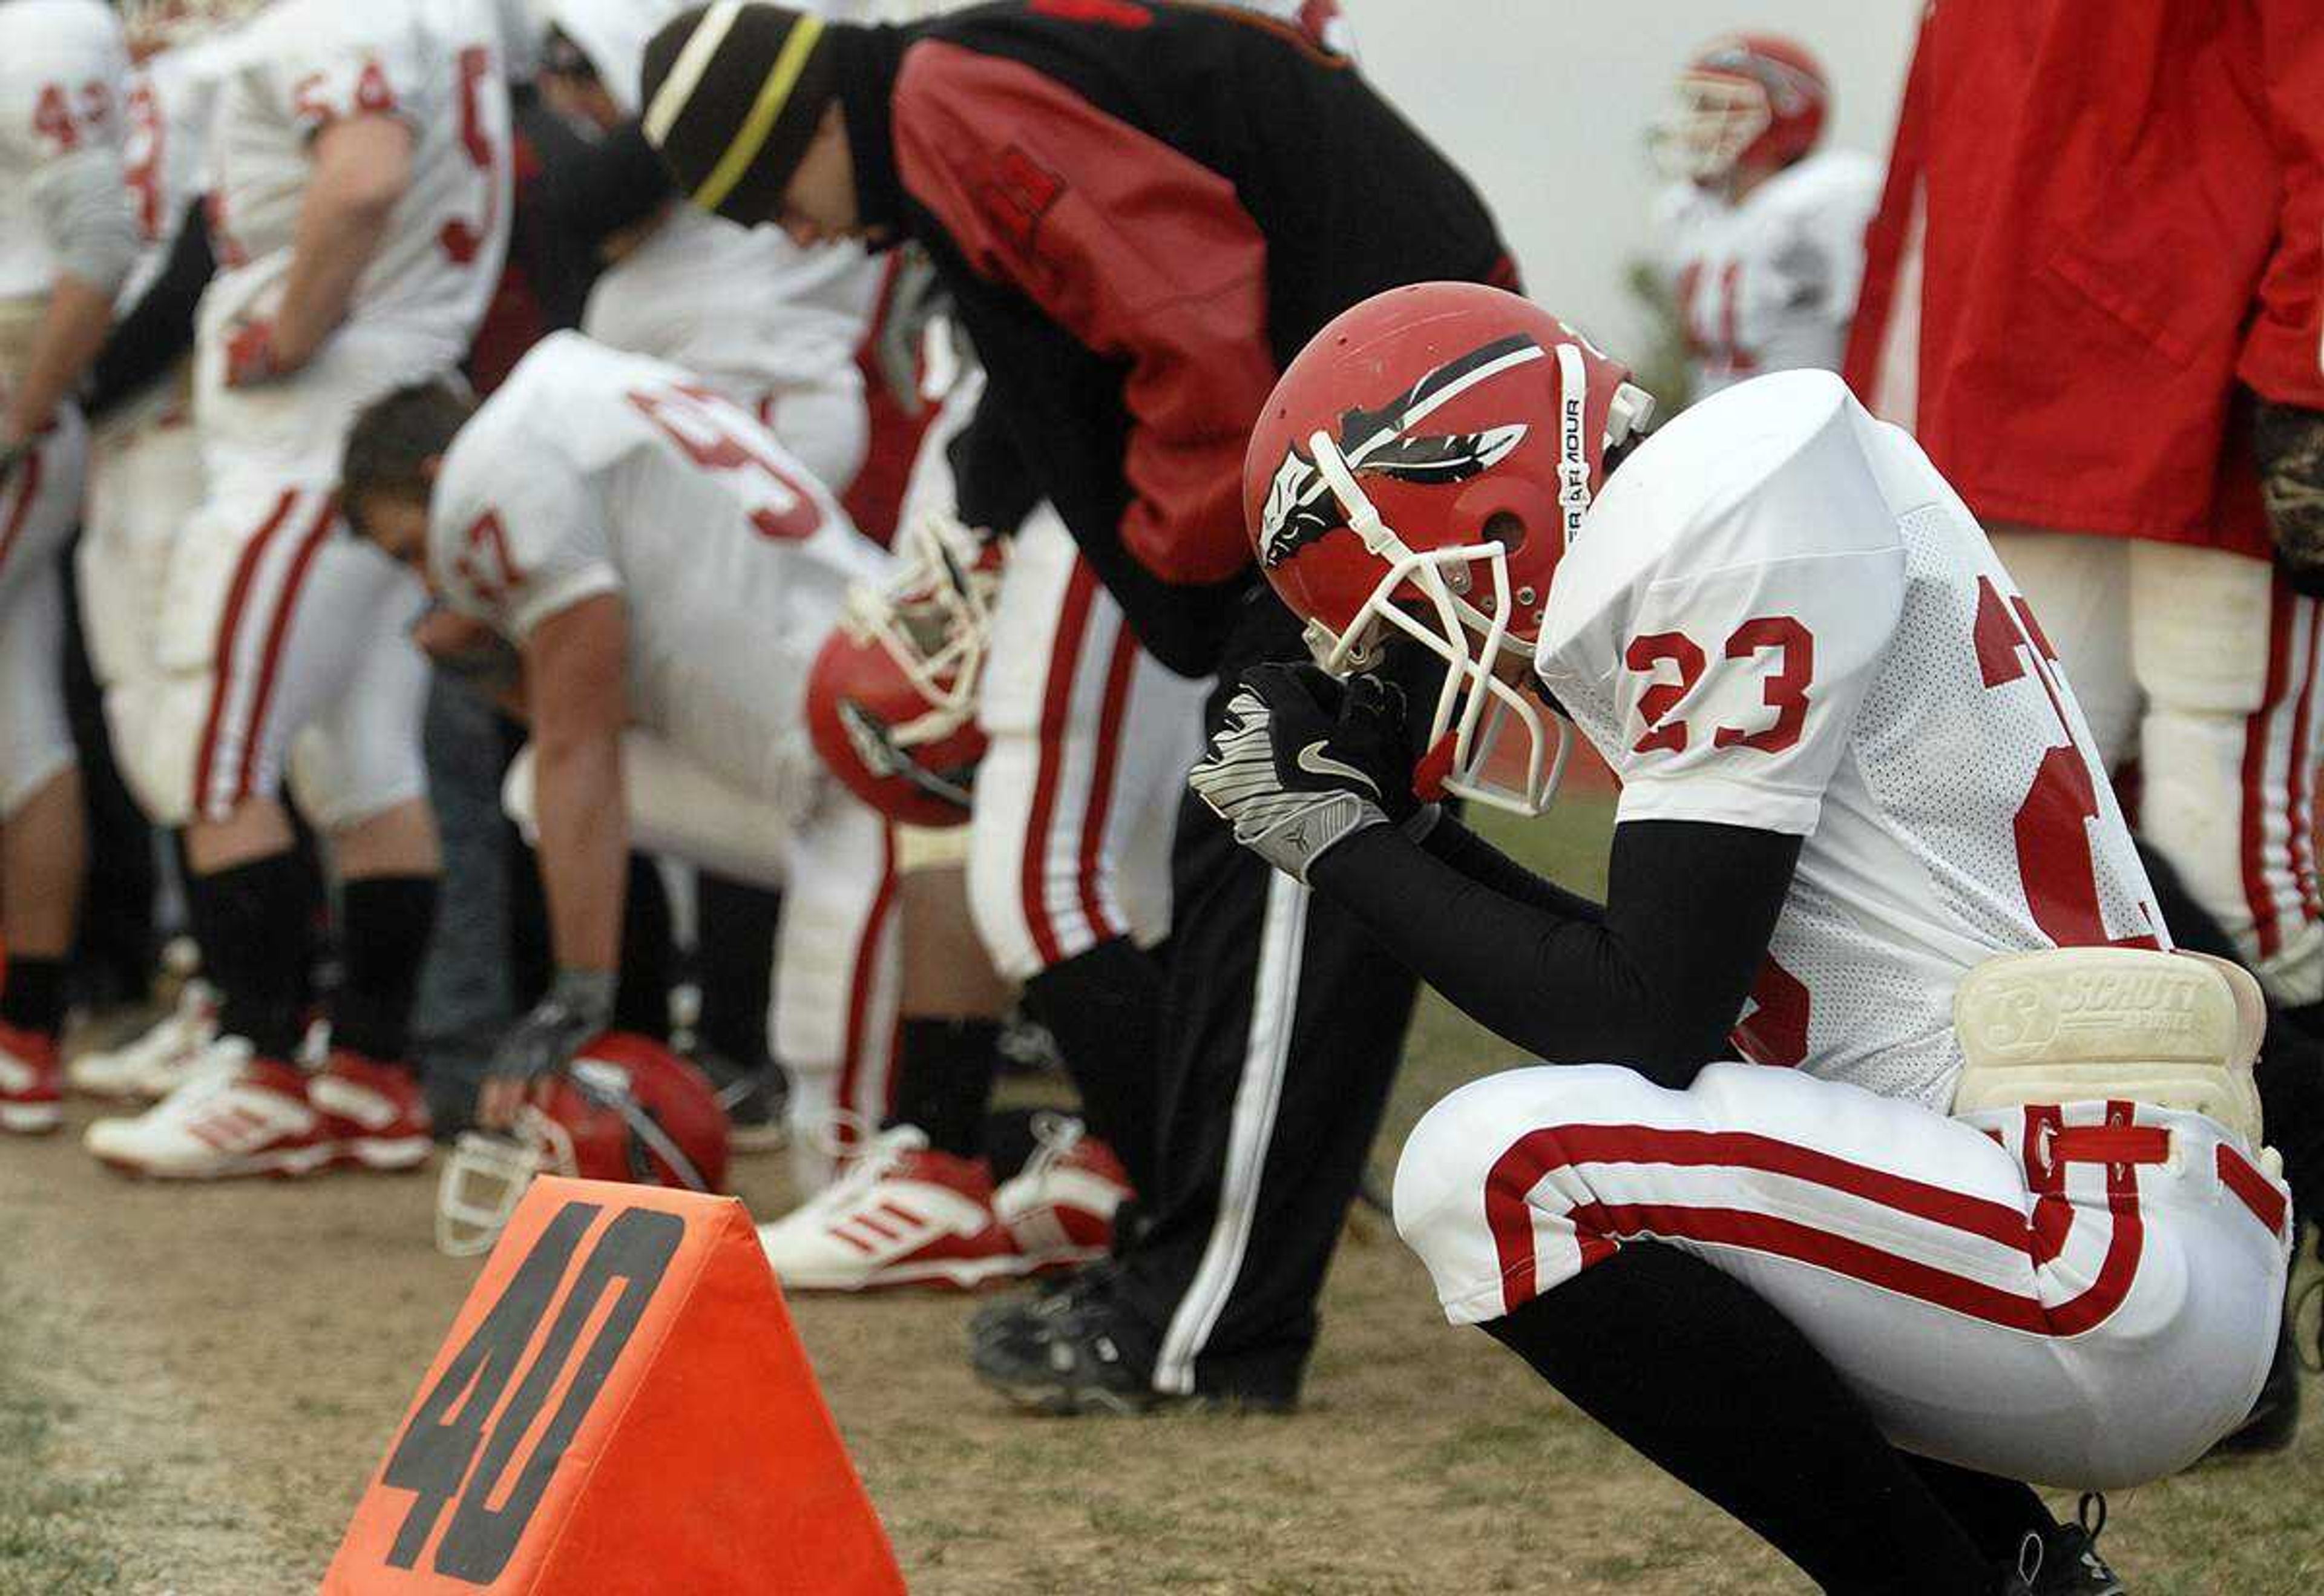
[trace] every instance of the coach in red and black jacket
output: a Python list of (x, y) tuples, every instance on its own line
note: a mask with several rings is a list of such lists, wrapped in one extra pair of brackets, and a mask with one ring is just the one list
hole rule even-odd
[[(1411, 281), (1453, 278), (1509, 284), (1512, 272), (1490, 216), (1462, 175), (1340, 58), (1292, 26), (1224, 6), (1150, 5), (1119, 0), (1034, 0), (982, 7), (911, 29), (832, 26), (774, 5), (710, 6), (666, 28), (647, 59), (648, 130), (696, 202), (746, 222), (778, 220), (805, 241), (838, 235), (918, 239), (936, 259), (1006, 418), (1044, 490), (1150, 650), (1182, 675), (1210, 674), (1250, 575), (1238, 475), (1250, 429), (1279, 371), (1324, 321), (1374, 292)], [(786, 192), (844, 146), (853, 215), (833, 217)]]
[[(918, 239), (935, 260), (990, 377), (987, 397), (1038, 496), (1052, 503), (1145, 646), (1172, 670), (1196, 678), (1302, 652), (1296, 623), (1254, 577), (1239, 498), (1248, 436), (1279, 373), (1323, 323), (1371, 294), (1416, 281), (1462, 279), (1512, 285), (1513, 273), (1491, 218), (1466, 180), (1350, 66), (1299, 30), (1233, 7), (1108, 0), (1026, 0), (900, 30), (833, 26), (784, 7), (721, 4), (678, 18), (647, 51), (645, 129), (695, 204), (746, 222), (779, 221), (794, 238)], [(1128, 961), (1086, 994), (1093, 1013), (1157, 1015), (1149, 1047), (1111, 1019), (1105, 1061), (1075, 1058), (1075, 1070), (1149, 1057), (1136, 1085), (1153, 1129), (1148, 1224), (1085, 1289), (993, 1317), (975, 1336), (974, 1365), (991, 1384), (1054, 1411), (1112, 1411), (1194, 1397), (1276, 1408), (1294, 1402), (1316, 1328), (1314, 1299), (1380, 1116), (1417, 987), (1351, 918), (1259, 865), (1199, 801), (1181, 807), (1172, 856), (1173, 930), (1162, 991), (1141, 1008)]]

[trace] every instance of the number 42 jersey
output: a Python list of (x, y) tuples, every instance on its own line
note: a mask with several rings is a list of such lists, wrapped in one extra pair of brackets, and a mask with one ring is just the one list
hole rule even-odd
[(802, 775), (817, 768), (804, 729), (805, 678), (852, 582), (880, 580), (887, 556), (858, 532), (834, 498), (750, 415), (677, 367), (559, 332), (535, 346), (461, 431), (447, 452), (430, 501), (429, 578), (449, 604), (521, 645), (544, 621), (600, 594), (621, 595), (628, 630), (627, 689), (631, 717), (740, 790), (788, 807), (803, 799)]
[(1961, 1065), (1950, 1010), (1960, 976), (1986, 957), (2054, 946), (2167, 945), (2143, 868), (2059, 660), (1969, 511), (1904, 432), (1872, 419), (1830, 373), (1800, 371), (1748, 381), (1697, 404), (1649, 438), (1608, 483), (1556, 572), (1536, 657), (1538, 674), (1623, 782), (1617, 823), (1659, 818), (1718, 823), (1803, 836), (1798, 871), (1735, 1038), (1746, 1056), (1949, 1111)]

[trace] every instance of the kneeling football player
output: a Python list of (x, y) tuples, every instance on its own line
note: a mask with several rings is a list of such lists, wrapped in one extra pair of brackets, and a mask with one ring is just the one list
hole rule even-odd
[[(1286, 373), (1250, 443), (1245, 499), (1259, 558), (1327, 667), (1256, 667), (1193, 783), (1250, 848), (1351, 909), (1452, 1001), (1546, 1065), (1485, 1076), (1439, 1102), (1409, 1139), (1395, 1180), (1395, 1217), (1454, 1323), (1478, 1324), (1627, 1443), (1751, 1527), (1831, 1590), (2113, 1591), (2084, 1527), (2056, 1525), (2024, 1480), (2102, 1491), (2183, 1467), (2246, 1415), (2271, 1361), (2287, 1253), (2286, 1199), (2248, 1074), (2264, 1011), (2246, 973), (2171, 946), (2061, 663), (1961, 503), (1904, 432), (1873, 420), (1829, 374), (1785, 373), (1736, 385), (1642, 438), (1649, 401), (1591, 345), (1526, 301), (1487, 288), (1434, 283), (1380, 295), (1328, 325)], [(1554, 715), (1575, 724), (1622, 780), (1603, 905), (1542, 881), (1422, 799), (1441, 792), (1535, 814), (1554, 786)], [(1411, 710), (1375, 670), (1409, 647), (1451, 665), (1443, 695)]]
[(835, 1124), (878, 1124), (885, 1111), (898, 981), (891, 850), (884, 820), (819, 774), (802, 715), (807, 670), (851, 583), (880, 577), (887, 558), (758, 421), (677, 368), (561, 333), (540, 343), (482, 407), (440, 383), (401, 390), (369, 408), (350, 437), (343, 492), (350, 520), (392, 557), (417, 568), (452, 608), (487, 624), (518, 650), (531, 745), (512, 773), (512, 808), (536, 828), (558, 973), (550, 992), (501, 1046), (481, 1110), (487, 1124), (506, 1124), (528, 1082), (553, 1074), (611, 1020), (628, 857), (636, 844), (784, 890), (773, 1044), (790, 1077), (793, 1146), (809, 1166)]

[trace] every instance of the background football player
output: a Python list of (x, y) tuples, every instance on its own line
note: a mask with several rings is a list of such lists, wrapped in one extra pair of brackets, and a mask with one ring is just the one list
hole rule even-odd
[(374, 545), (427, 577), (453, 608), (489, 625), (520, 650), (530, 747), (509, 775), (510, 807), (536, 832), (558, 972), (550, 991), (502, 1042), (479, 1117), (506, 1126), (527, 1084), (552, 1075), (612, 1020), (628, 853), (635, 845), (784, 890), (773, 1049), (790, 1076), (794, 1153), (808, 1186), (824, 1178), (816, 1136), (844, 1108), (858, 1125), (884, 1118), (898, 983), (892, 846), (883, 820), (818, 774), (802, 713), (807, 668), (851, 582), (878, 579), (886, 557), (855, 530), (831, 494), (751, 416), (677, 368), (561, 333), (541, 342), (480, 409), (441, 383), (401, 390), (366, 411), (350, 438), (344, 484), (351, 515)]
[[(346, 424), (376, 394), (457, 366), (499, 279), (511, 218), (509, 115), (496, 10), (456, 0), (281, 0), (244, 27), (214, 119), (208, 190), (219, 272), (200, 305), (194, 410), (207, 477), (205, 502), (172, 547), (155, 657), (165, 676), (148, 733), (122, 747), (125, 775), (156, 823), (184, 826), (191, 922), (221, 1002), (219, 1028), (252, 1047), (237, 1073), (198, 1076), (143, 1116), (93, 1123), (87, 1142), (99, 1158), (141, 1174), (182, 1177), (311, 1171), (342, 1160), (409, 1168), (428, 1156), (428, 1112), (405, 1060), (412, 993), (435, 917), (438, 851), (419, 745), (428, 666), (404, 633), (422, 602), (419, 586), (376, 552), (343, 537), (334, 486)], [(292, 1061), (307, 1019), (308, 893), (280, 790), (288, 770), (337, 876), (345, 978), (329, 1004), (330, 1060), (312, 1083)]]
[(1742, 33), (1717, 40), (1694, 56), (1677, 80), (1674, 106), (1654, 128), (1655, 154), (1675, 181), (1655, 201), (1659, 268), (1692, 357), (1692, 397), (1699, 398), (1752, 374), (1803, 367), (1839, 369), (1862, 273), (1864, 228), (1879, 194), (1879, 166), (1862, 153), (1821, 148), (1831, 108), (1831, 88), (1821, 63), (1796, 42), (1766, 33)]
[(69, 399), (111, 325), (114, 296), (136, 259), (137, 232), (122, 178), (119, 108), (128, 62), (117, 18), (97, 0), (9, 0), (0, 6), (0, 940), (7, 953), (0, 982), (0, 1131), (44, 1132), (59, 1124), (57, 1039), (65, 1008), (66, 967), (80, 896), (84, 844), (81, 783), (64, 706), (64, 604), (60, 554), (78, 521), (86, 450), (84, 425)]
[[(2242, 1418), (2271, 1361), (2289, 1239), (2288, 1205), (2248, 1073), (2264, 1018), (2257, 985), (2238, 965), (2172, 953), (2135, 850), (2037, 620), (1960, 503), (1903, 432), (1872, 420), (1831, 374), (1792, 373), (1735, 386), (1639, 442), (1646, 401), (1621, 367), (1532, 304), (1490, 290), (1443, 283), (1386, 293), (1327, 326), (1288, 370), (1251, 442), (1245, 504), (1262, 565), (1345, 681), (1308, 665), (1249, 670), (1194, 784), (1261, 856), (1350, 909), (1465, 1011), (1547, 1065), (1487, 1076), (1442, 1101), (1414, 1130), (1396, 1175), (1395, 1215), (1453, 1323), (1480, 1324), (1599, 1421), (1781, 1548), (1828, 1590), (2020, 1591), (2023, 1542), (2040, 1540), (2039, 1591), (2118, 1590), (2079, 1526), (2056, 1526), (2024, 1480), (2109, 1489), (2172, 1472)], [(1602, 906), (1537, 879), (1415, 795), (1420, 786), (1527, 811), (1543, 806), (1553, 715), (1569, 717), (1623, 780)], [(1416, 647), (1452, 666), (1443, 697), (1413, 707), (1373, 671), (1388, 653)], [(1488, 764), (1497, 725), (1529, 752), (1514, 793)]]

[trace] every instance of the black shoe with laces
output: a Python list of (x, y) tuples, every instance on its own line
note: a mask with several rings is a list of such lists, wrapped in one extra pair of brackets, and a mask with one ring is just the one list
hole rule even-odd
[(971, 1342), (970, 1362), (979, 1379), (1021, 1406), (1054, 1416), (1128, 1416), (1188, 1407), (1222, 1412), (1287, 1413), (1296, 1406), (1296, 1393), (1200, 1391), (1182, 1395), (1156, 1391), (1151, 1381), (1150, 1334), (1118, 1300), (1111, 1287), (1113, 1274), (1102, 1263), (1082, 1272), (1074, 1284), (1042, 1296), (1018, 1299), (987, 1317), (982, 1334)]
[(993, 1334), (1005, 1333), (1019, 1315), (1061, 1296), (1085, 1295), (1106, 1287), (1116, 1264), (1107, 1258), (1079, 1268), (1035, 1278), (1028, 1289), (1013, 1292), (978, 1307), (968, 1320), (967, 1333), (972, 1348)]
[(2107, 1520), (2107, 1500), (2102, 1493), (2089, 1492), (2079, 1498), (2075, 1522), (2054, 1526), (2040, 1535), (2041, 1554), (2028, 1583), (2032, 1596), (2124, 1596), (2126, 1586), (2096, 1549)]

